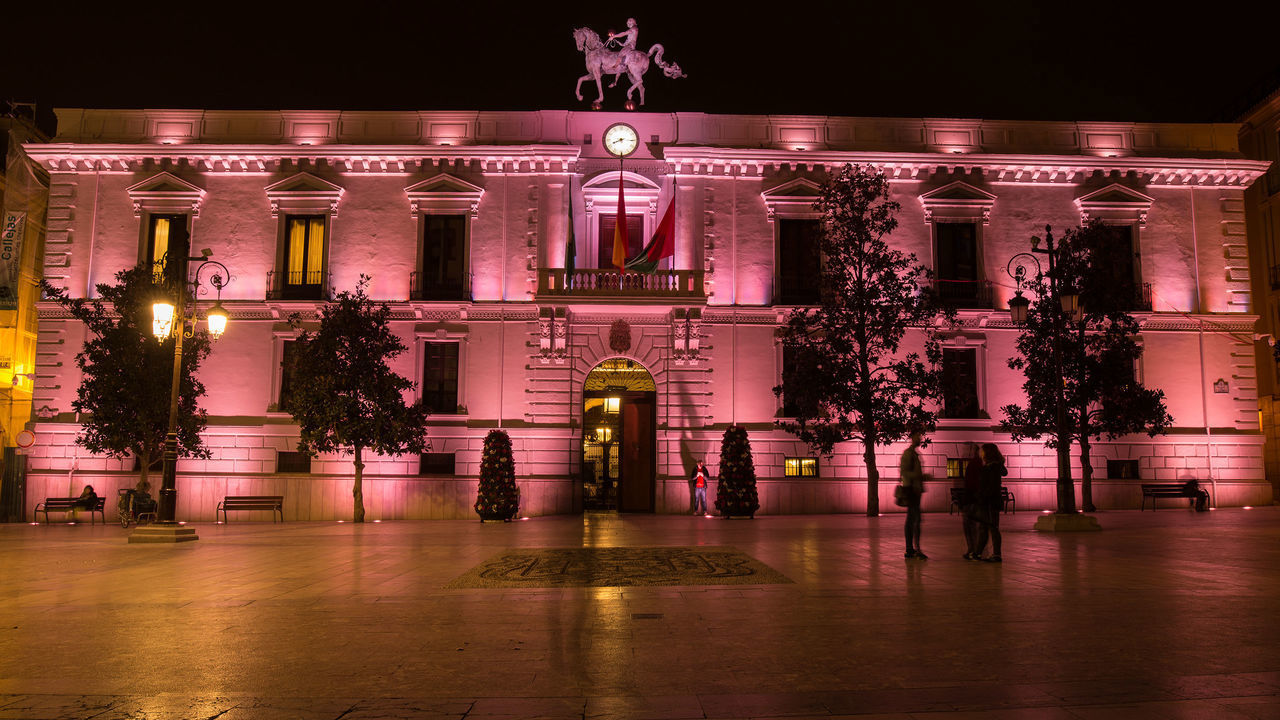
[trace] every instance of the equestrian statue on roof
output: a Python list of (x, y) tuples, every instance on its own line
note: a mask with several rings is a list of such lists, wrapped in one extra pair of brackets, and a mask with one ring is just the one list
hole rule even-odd
[(664, 47), (660, 44), (654, 44), (647, 53), (637, 49), (638, 26), (634, 18), (628, 18), (626, 30), (618, 33), (610, 33), (607, 40), (602, 42), (598, 34), (589, 28), (582, 27), (574, 30), (574, 36), (578, 51), (584, 52), (587, 74), (579, 78), (575, 91), (578, 101), (583, 99), (581, 88), (583, 81), (593, 79), (597, 87), (598, 95), (592, 106), (598, 110), (603, 100), (603, 89), (601, 81), (604, 75), (613, 75), (614, 79), (610, 86), (615, 87), (621, 75), (625, 73), (632, 83), (627, 92), (627, 109), (634, 109), (635, 105), (631, 99), (633, 91), (639, 90), (639, 106), (644, 104), (644, 94), (643, 76), (649, 70), (650, 56), (668, 78), (687, 77), (676, 62), (666, 63), (663, 59)]

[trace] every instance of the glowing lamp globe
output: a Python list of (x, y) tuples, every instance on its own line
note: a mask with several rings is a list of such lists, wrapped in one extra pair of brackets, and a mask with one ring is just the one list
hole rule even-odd
[(1016, 292), (1014, 297), (1010, 299), (1008, 303), (1012, 322), (1017, 325), (1021, 325), (1025, 323), (1030, 302), (1027, 298), (1023, 296), (1020, 290)]
[(1079, 308), (1079, 295), (1072, 291), (1066, 291), (1060, 296), (1060, 300), (1063, 311), (1069, 315), (1074, 316)]
[(157, 338), (162, 340), (168, 337), (172, 331), (174, 318), (175, 308), (173, 304), (165, 300), (157, 300), (153, 305), (153, 333)]
[(224, 308), (218, 302), (214, 307), (209, 310), (207, 314), (207, 318), (209, 333), (216, 339), (221, 337), (228, 323), (228, 314)]

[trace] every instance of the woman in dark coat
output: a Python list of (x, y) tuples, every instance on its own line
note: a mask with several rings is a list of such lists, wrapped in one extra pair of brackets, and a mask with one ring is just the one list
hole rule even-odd
[(999, 527), (1000, 516), (1003, 508), (1003, 493), (1002, 478), (1008, 474), (1003, 456), (993, 443), (985, 443), (981, 449), (983, 465), (981, 471), (977, 499), (976, 516), (979, 522), (978, 538), (975, 547), (975, 555), (980, 558), (985, 549), (989, 535), (992, 546), (992, 554), (983, 560), (990, 562), (1002, 562), (1001, 551), (1001, 533)]
[(966, 545), (966, 552), (963, 557), (967, 560), (978, 560), (979, 556), (975, 549), (979, 531), (977, 496), (981, 481), (981, 472), (983, 465), (981, 457), (981, 446), (974, 442), (972, 456), (966, 466), (963, 479), (962, 500), (960, 504), (962, 524)]

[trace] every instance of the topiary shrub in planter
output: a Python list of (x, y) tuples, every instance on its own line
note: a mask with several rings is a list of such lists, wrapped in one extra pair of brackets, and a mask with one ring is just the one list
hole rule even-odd
[(490, 431), (485, 438), (480, 470), (477, 500), (474, 507), (482, 522), (486, 520), (509, 521), (517, 515), (520, 493), (515, 481), (513, 456), (511, 441), (506, 432), (496, 429)]
[(742, 426), (732, 425), (726, 429), (722, 442), (719, 469), (719, 474), (715, 506), (723, 517), (744, 516), (752, 518), (759, 505), (754, 464), (747, 432)]

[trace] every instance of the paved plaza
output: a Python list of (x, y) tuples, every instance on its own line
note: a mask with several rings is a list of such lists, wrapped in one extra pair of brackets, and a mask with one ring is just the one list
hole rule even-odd
[[(594, 515), (538, 518), (506, 524), (453, 521), (198, 525), (198, 543), (130, 546), (118, 525), (0, 525), (0, 718), (186, 719), (557, 718), (950, 718), (1041, 719), (1280, 718), (1280, 507), (1195, 513), (1180, 509), (1099, 513), (1104, 532), (1054, 535), (1033, 532), (1031, 511), (1005, 516), (1004, 564), (965, 562), (958, 516), (926, 515), (923, 544), (930, 560), (903, 560), (902, 516), (792, 516), (726, 520), (695, 517)], [(761, 583), (562, 587), (511, 587), (523, 573), (509, 562), (499, 587), (446, 587), (503, 554), (552, 548), (630, 548), (665, 562), (678, 554), (685, 582), (698, 582), (699, 547), (721, 553), (726, 567), (748, 568), (747, 555)], [(587, 557), (589, 562), (625, 563), (626, 552), (544, 553), (536, 558)]]

